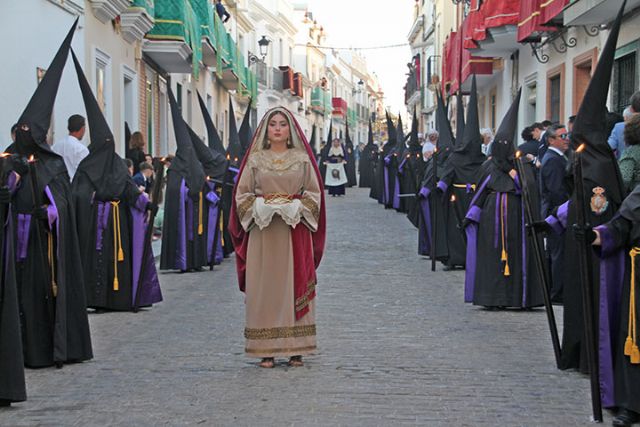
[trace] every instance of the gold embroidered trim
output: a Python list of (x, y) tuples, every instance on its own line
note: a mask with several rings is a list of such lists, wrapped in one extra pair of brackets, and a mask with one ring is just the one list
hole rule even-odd
[(238, 215), (241, 220), (243, 219), (246, 213), (252, 206), (257, 196), (253, 195), (249, 195), (238, 207), (237, 209)]
[(245, 328), (244, 335), (246, 339), (257, 340), (264, 340), (284, 338), (294, 338), (312, 336), (316, 336), (316, 324), (305, 325), (290, 327), (280, 327), (256, 329)]
[(305, 294), (297, 299), (296, 298), (295, 305), (295, 311), (297, 312), (303, 310), (309, 303), (311, 294), (315, 291), (316, 283), (318, 283), (314, 280), (307, 285), (307, 290)]
[(245, 352), (249, 354), (270, 354), (285, 353), (306, 352), (318, 349), (316, 345), (311, 346), (302, 347), (294, 348), (286, 348), (264, 349), (253, 349), (245, 348)]
[(302, 199), (301, 197), (301, 202), (305, 208), (307, 208), (312, 214), (315, 220), (318, 221), (320, 212), (318, 204), (311, 197), (307, 195), (303, 195)]

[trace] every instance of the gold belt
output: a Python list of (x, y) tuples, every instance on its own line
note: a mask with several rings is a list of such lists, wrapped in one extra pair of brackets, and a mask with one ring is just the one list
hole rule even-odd
[(640, 252), (640, 247), (633, 247), (629, 253), (631, 260), (630, 298), (629, 307), (628, 332), (624, 347), (624, 355), (630, 357), (630, 364), (640, 364), (640, 352), (637, 343), (636, 318), (635, 293), (635, 263), (636, 257)]
[(453, 187), (457, 188), (461, 188), (466, 189), (467, 187), (471, 187), (475, 192), (476, 186), (476, 184), (453, 184)]

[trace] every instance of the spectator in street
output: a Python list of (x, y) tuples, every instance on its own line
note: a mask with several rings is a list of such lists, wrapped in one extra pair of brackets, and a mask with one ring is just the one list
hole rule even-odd
[(133, 176), (133, 180), (140, 189), (142, 191), (150, 195), (151, 187), (151, 180), (153, 173), (153, 168), (150, 163), (144, 162), (139, 165), (139, 172)]
[(569, 116), (567, 128), (570, 135), (572, 134), (573, 128), (574, 122), (575, 124), (576, 115)]
[(423, 159), (426, 163), (431, 156), (437, 145), (439, 137), (439, 133), (435, 129), (431, 129), (427, 135), (427, 140), (422, 146), (422, 151)]
[[(569, 193), (565, 183), (565, 172), (568, 160), (565, 154), (569, 147), (568, 133), (564, 125), (558, 124), (547, 129), (547, 136), (549, 143), (549, 147), (543, 159), (540, 174), (541, 216), (545, 218), (553, 214), (556, 209), (568, 200)], [(562, 298), (563, 280), (562, 282), (563, 270), (562, 264), (564, 255), (564, 236), (550, 233), (547, 237), (547, 249), (551, 264), (552, 285), (551, 290), (551, 297), (554, 302), (561, 302)]]
[(139, 172), (139, 167), (141, 163), (145, 162), (145, 154), (143, 150), (145, 143), (144, 138), (141, 132), (137, 131), (131, 135), (130, 144), (127, 153), (126, 157), (132, 161), (134, 166), (134, 175)]
[(85, 117), (76, 114), (69, 117), (68, 122), (68, 128), (69, 134), (57, 142), (52, 146), (52, 150), (62, 157), (68, 172), (70, 180), (73, 180), (75, 173), (80, 162), (89, 154), (89, 150), (80, 141), (82, 140), (86, 130)]
[(128, 169), (129, 175), (132, 176), (134, 175), (134, 168), (133, 163), (131, 159), (125, 158), (124, 160), (126, 165)]
[(621, 159), (625, 151), (626, 146), (625, 145), (625, 124), (634, 114), (631, 107), (627, 107), (623, 112), (623, 121), (619, 122), (615, 124), (608, 139), (608, 143), (614, 152), (618, 160)]
[(312, 159), (313, 154), (300, 127), (290, 112), (283, 108), (277, 107), (267, 112), (258, 127), (254, 141), (239, 173), (230, 218), (229, 229), (235, 249), (240, 288), (246, 294), (245, 352), (251, 357), (263, 358), (259, 365), (264, 368), (274, 368), (274, 357), (289, 357), (289, 367), (303, 366), (302, 357), (316, 350), (315, 296), (316, 270), (322, 257), (325, 238), (325, 208), (320, 174)]
[(216, 0), (216, 11), (223, 23), (225, 23), (229, 20), (231, 16), (222, 3), (222, 0)]
[(480, 131), (482, 138), (482, 145), (481, 149), (483, 154), (488, 157), (491, 155), (491, 143), (493, 142), (493, 138), (494, 136), (492, 130), (488, 128), (484, 128)]
[(624, 127), (624, 142), (626, 145), (626, 149), (620, 159), (619, 164), (621, 174), (626, 190), (630, 192), (640, 183), (640, 114), (633, 114), (627, 121)]
[(518, 150), (524, 155), (530, 155), (536, 157), (538, 153), (538, 146), (539, 146), (538, 142), (534, 139), (531, 127), (525, 127), (521, 133), (521, 137), (524, 142), (518, 146)]

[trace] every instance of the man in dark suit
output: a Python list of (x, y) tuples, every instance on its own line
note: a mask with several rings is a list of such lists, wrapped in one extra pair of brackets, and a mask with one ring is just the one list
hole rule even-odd
[[(565, 181), (565, 173), (568, 159), (564, 156), (569, 147), (568, 131), (564, 125), (555, 125), (547, 128), (546, 135), (549, 145), (543, 158), (540, 173), (541, 214), (544, 219), (568, 200), (569, 196)], [(551, 295), (554, 302), (562, 302), (562, 264), (564, 252), (564, 237), (550, 232), (547, 237), (547, 250), (551, 265), (552, 282)]]
[(521, 136), (524, 142), (518, 146), (518, 150), (524, 155), (530, 155), (537, 158), (538, 152), (539, 142), (533, 138), (532, 128), (529, 126), (522, 129)]

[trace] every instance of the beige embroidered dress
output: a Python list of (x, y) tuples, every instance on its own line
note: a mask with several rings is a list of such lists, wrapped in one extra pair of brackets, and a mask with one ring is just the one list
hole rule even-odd
[[(251, 153), (237, 186), (236, 196), (237, 212), (242, 226), (249, 234), (246, 265), (246, 322), (245, 333), (247, 354), (256, 357), (285, 357), (308, 354), (316, 349), (315, 301), (310, 301), (308, 313), (296, 322), (294, 311), (294, 271), (291, 232), (292, 227), (306, 227), (315, 232), (317, 226), (321, 196), (318, 182), (307, 153), (300, 149), (290, 149), (283, 153), (276, 153), (270, 150), (262, 150)], [(297, 194), (301, 198), (291, 198)]]

